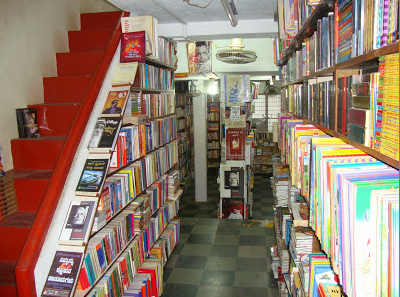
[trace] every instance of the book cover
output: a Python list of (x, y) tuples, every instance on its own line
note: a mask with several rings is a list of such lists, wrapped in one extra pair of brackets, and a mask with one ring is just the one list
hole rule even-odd
[(131, 62), (129, 63), (119, 63), (116, 68), (113, 79), (112, 84), (113, 86), (126, 85), (130, 85), (134, 84), (137, 71), (138, 67), (138, 63), (136, 62)]
[[(230, 198), (245, 198), (245, 173), (244, 162), (240, 162), (243, 163), (243, 167), (229, 166), (221, 166), (221, 176), (222, 178), (220, 188), (221, 186), (221, 197)], [(229, 162), (234, 162), (233, 160)]]
[(110, 90), (106, 99), (106, 101), (103, 108), (102, 115), (104, 117), (114, 117), (121, 116), (124, 112), (125, 108), (129, 95), (129, 87), (115, 87)]
[(121, 118), (113, 117), (114, 118), (100, 117), (97, 121), (90, 140), (88, 147), (89, 153), (111, 153), (114, 149), (118, 138), (116, 137), (119, 133), (120, 128), (122, 123)]
[(230, 129), (226, 129), (226, 160), (244, 160), (245, 158), (245, 144), (246, 137), (245, 133), (245, 128), (228, 128)]
[(79, 195), (98, 196), (102, 188), (108, 169), (109, 165), (110, 155), (97, 155), (96, 158), (90, 158), (86, 160), (83, 170), (76, 189), (76, 194)]
[(84, 247), (68, 247), (64, 246), (59, 248), (56, 252), (45, 283), (41, 296), (53, 296), (68, 297), (73, 295), (76, 284), (78, 277), (79, 269), (83, 259), (84, 251)]
[(61, 233), (59, 239), (60, 244), (80, 245), (84, 245), (87, 243), (91, 230), (94, 219), (95, 211), (96, 213), (98, 199), (96, 198), (87, 197), (81, 198), (77, 197), (75, 201), (71, 201)]
[(245, 203), (243, 198), (221, 198), (222, 202), (220, 203), (222, 204), (221, 211), (221, 218), (228, 219), (244, 219), (245, 217)]
[(129, 32), (121, 34), (121, 45), (120, 62), (123, 63), (136, 62), (141, 63), (145, 63), (146, 57), (146, 40), (145, 31), (140, 31), (136, 32)]
[(16, 109), (17, 123), (18, 127), (19, 138), (33, 138), (40, 137), (40, 134), (38, 129), (37, 120), (37, 110), (34, 108), (18, 108), (20, 109)]
[(152, 58), (158, 58), (158, 48), (156, 44), (158, 37), (156, 32), (157, 26), (157, 20), (153, 17), (149, 15), (144, 16), (124, 17), (121, 18), (121, 27), (122, 33), (132, 32), (145, 31), (146, 39), (146, 55)]

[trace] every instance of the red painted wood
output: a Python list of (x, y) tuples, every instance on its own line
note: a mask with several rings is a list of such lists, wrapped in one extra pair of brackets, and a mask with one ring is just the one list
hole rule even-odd
[[(0, 234), (1, 238), (8, 238), (13, 240), (2, 240), (2, 244), (0, 246), (0, 260), (8, 260), (17, 261), (21, 253), (26, 241), (28, 235), (30, 230), (30, 226), (25, 227), (21, 227), (13, 225), (12, 226), (6, 225), (7, 226), (0, 225)], [(2, 222), (13, 216), (13, 215), (5, 218)]]
[[(42, 203), (31, 230), (31, 234), (28, 238), (22, 253), (19, 259), (16, 270), (16, 277), (19, 297), (36, 296), (34, 274), (34, 268), (38, 259), (40, 252), (53, 216), (70, 167), (72, 163), (76, 150), (79, 144), (89, 116), (91, 112), (113, 56), (120, 40), (121, 29), (119, 20), (115, 25), (115, 29), (92, 79), (85, 97), (68, 137), (62, 152), (62, 157), (56, 165), (55, 169)], [(121, 12), (117, 19), (123, 16), (127, 16), (130, 14)]]
[(15, 139), (11, 140), (11, 145), (14, 167), (16, 169), (45, 169), (49, 170), (53, 169), (60, 155), (63, 146), (65, 141), (65, 137), (39, 137), (41, 138), (25, 139)]
[(4, 285), (4, 284), (0, 286), (0, 296), (15, 297), (17, 297), (17, 290), (15, 285)]
[(61, 77), (62, 76), (92, 75), (97, 66), (101, 57), (102, 53), (101, 51), (94, 51), (96, 52), (73, 53), (56, 53), (57, 67), (57, 75)]
[[(1, 266), (0, 275), (0, 284), (14, 284), (15, 286), (15, 275), (14, 273), (17, 263), (16, 261), (12, 261), (0, 260), (0, 268)], [(2, 295), (0, 295), (0, 296), (4, 296)], [(1, 288), (0, 291), (1, 293)]]
[(37, 109), (37, 118), (39, 130), (41, 136), (64, 136), (68, 135), (68, 133), (75, 118), (76, 114), (79, 109), (80, 104), (74, 103), (68, 103), (66, 104), (42, 104), (28, 105), (28, 107), (32, 107)]
[(44, 103), (81, 103), (83, 99), (91, 79), (91, 76), (69, 76), (67, 77), (49, 77), (43, 78), (44, 98)]
[[(88, 30), (104, 28), (115, 28), (116, 23), (118, 22), (121, 17), (121, 11), (115, 11), (113, 12), (91, 13), (81, 14), (80, 18), (81, 20), (81, 30)], [(129, 16), (128, 14), (124, 16)]]
[(49, 182), (49, 179), (15, 179), (15, 186), (16, 192), (18, 199), (18, 210), (25, 212), (37, 212), (42, 201), (45, 192)]
[(68, 31), (69, 44), (70, 52), (77, 52), (98, 51), (103, 50), (107, 43), (114, 29), (107, 28), (105, 29), (92, 30), (82, 31)]

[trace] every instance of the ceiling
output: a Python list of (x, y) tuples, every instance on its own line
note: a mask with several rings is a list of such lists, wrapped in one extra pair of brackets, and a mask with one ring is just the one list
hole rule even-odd
[[(276, 0), (234, 0), (235, 5), (238, 13), (238, 25), (234, 28), (231, 26), (222, 4), (220, 0), (109, 0), (107, 1), (122, 10), (128, 11), (135, 15), (153, 15), (158, 21), (160, 27), (168, 28), (168, 33), (163, 32), (163, 36), (173, 37), (179, 40), (178, 35), (185, 37), (187, 36), (193, 40), (211, 40), (236, 37), (247, 38), (275, 37), (277, 33), (277, 25), (273, 21), (276, 8)], [(199, 8), (188, 4), (187, 1), (198, 6), (205, 6), (209, 4), (206, 8)], [(213, 28), (223, 28), (219, 32), (213, 32)]]
[[(159, 24), (176, 23), (202, 22), (223, 21), (227, 20), (226, 14), (220, 0), (190, 0), (190, 4), (196, 4), (200, 6), (205, 6), (210, 3), (210, 5), (204, 9), (189, 5), (186, 1), (182, 0), (109, 0), (109, 2), (121, 9), (132, 12), (138, 15), (152, 15), (158, 20)], [(235, 0), (234, 2), (238, 12), (239, 20), (244, 20), (273, 19), (276, 8), (276, 1), (272, 0)]]

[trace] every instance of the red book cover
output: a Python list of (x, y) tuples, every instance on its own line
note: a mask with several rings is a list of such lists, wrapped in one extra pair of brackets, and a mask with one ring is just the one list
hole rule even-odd
[(151, 275), (151, 296), (153, 296), (158, 297), (157, 284), (156, 275), (156, 271), (152, 269), (139, 269), (138, 272), (141, 273), (147, 273)]
[(245, 139), (246, 137), (245, 132), (245, 128), (230, 128), (226, 130), (226, 160), (244, 160), (245, 158)]
[(145, 37), (145, 31), (137, 31), (139, 32), (134, 32), (122, 33), (121, 38), (121, 48), (120, 61), (121, 63), (136, 62), (141, 63), (145, 63), (146, 54), (145, 45), (146, 42)]

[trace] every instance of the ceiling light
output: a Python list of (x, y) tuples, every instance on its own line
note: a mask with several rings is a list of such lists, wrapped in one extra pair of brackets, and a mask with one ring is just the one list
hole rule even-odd
[(233, 0), (221, 0), (222, 3), (232, 26), (234, 27), (237, 25), (238, 21), (238, 14)]

